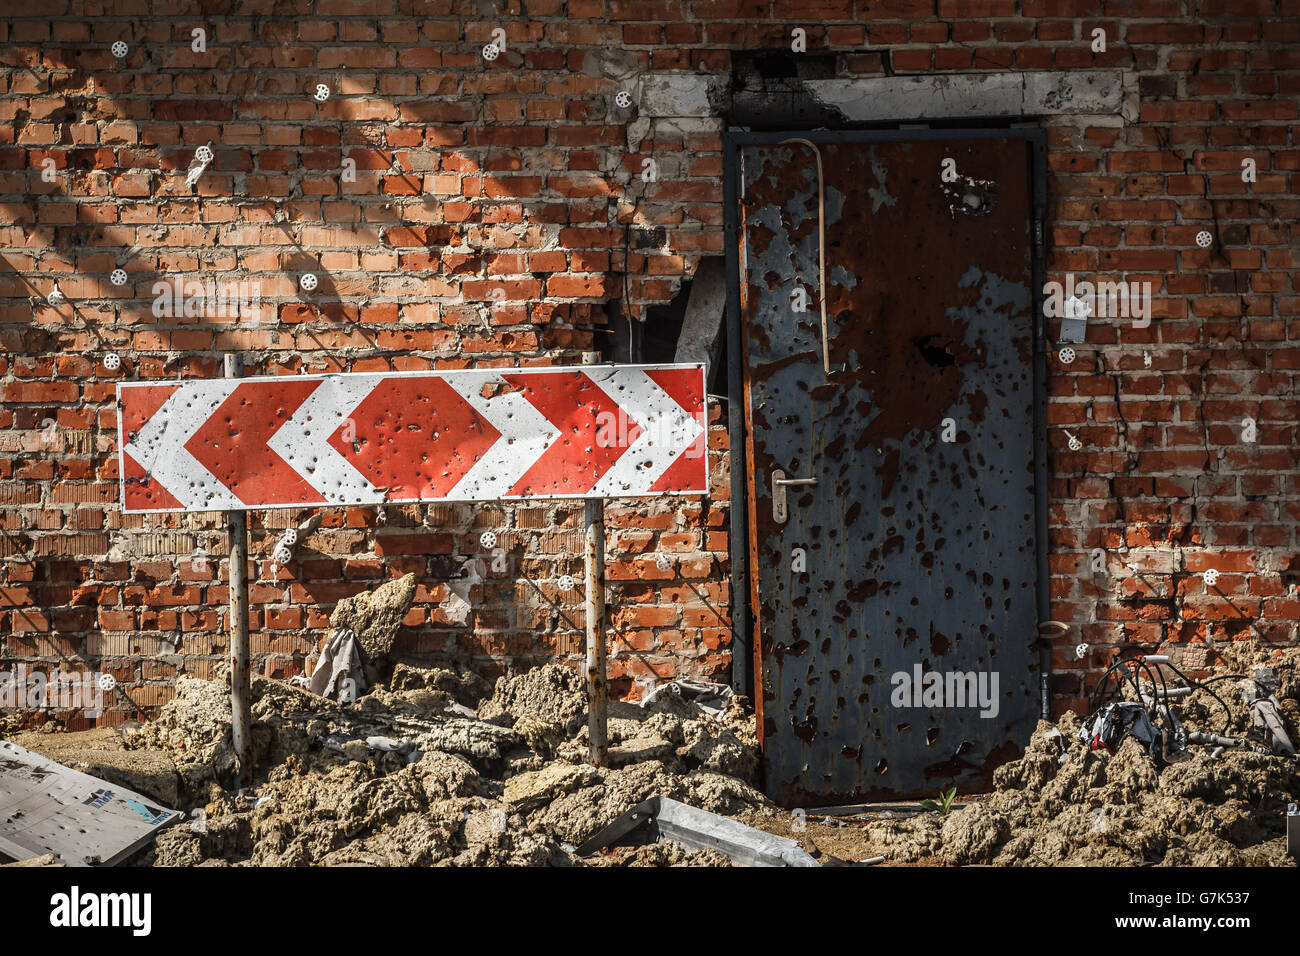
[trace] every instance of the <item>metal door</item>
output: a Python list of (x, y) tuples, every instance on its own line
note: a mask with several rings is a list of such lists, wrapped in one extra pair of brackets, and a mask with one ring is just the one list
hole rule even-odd
[[(745, 364), (750, 564), (760, 728), (768, 792), (783, 805), (822, 805), (987, 788), (993, 767), (1019, 754), (1039, 710), (1035, 629), (1043, 611), (1041, 361), (1034, 234), (1037, 212), (1035, 174), (1041, 142), (1033, 130), (852, 134), (748, 135), (732, 139), (733, 173), (739, 186), (739, 307)], [(826, 342), (819, 296), (824, 269)]]

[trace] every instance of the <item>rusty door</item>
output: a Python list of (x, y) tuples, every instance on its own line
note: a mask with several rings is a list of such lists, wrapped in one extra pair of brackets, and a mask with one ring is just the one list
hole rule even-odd
[(731, 152), (738, 211), (738, 307), (744, 350), (751, 594), (760, 727), (768, 792), (788, 807), (931, 795), (952, 784), (963, 793), (987, 787), (993, 767), (1016, 755), (1032, 731), (1039, 705), (1035, 627), (1043, 608), (1040, 385), (1034, 234), (1036, 139), (1029, 131), (953, 133), (800, 136), (796, 142), (762, 133), (734, 139)]

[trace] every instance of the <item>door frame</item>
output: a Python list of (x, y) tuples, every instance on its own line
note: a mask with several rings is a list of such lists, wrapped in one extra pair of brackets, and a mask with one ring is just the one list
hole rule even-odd
[[(761, 693), (760, 639), (750, 601), (751, 577), (751, 540), (744, 374), (743, 323), (740, 306), (740, 189), (740, 150), (747, 146), (776, 144), (795, 136), (817, 143), (860, 142), (864, 144), (922, 140), (985, 139), (1024, 140), (1030, 147), (1033, 340), (1033, 422), (1036, 578), (1036, 596), (1039, 621), (1050, 618), (1046, 414), (1046, 333), (1042, 291), (1045, 280), (1046, 130), (1036, 126), (1009, 127), (839, 130), (789, 130), (772, 132), (724, 131), (724, 227), (727, 277), (726, 324), (729, 369), (728, 410), (730, 501), (730, 571), (733, 687), (754, 699), (756, 712), (762, 712), (755, 694)], [(1040, 707), (1050, 708), (1050, 650), (1039, 645)]]

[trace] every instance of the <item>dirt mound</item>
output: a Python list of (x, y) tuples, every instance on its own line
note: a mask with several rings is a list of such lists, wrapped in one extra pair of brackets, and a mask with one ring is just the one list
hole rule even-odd
[(177, 764), (182, 808), (194, 810), (193, 819), (161, 834), (144, 861), (165, 865), (717, 865), (718, 854), (686, 852), (679, 847), (621, 849), (589, 862), (574, 855), (573, 848), (651, 794), (664, 794), (716, 812), (734, 814), (768, 806), (765, 796), (727, 770), (753, 776), (753, 738), (729, 728), (747, 724), (742, 702), (725, 724), (680, 701), (647, 709), (618, 703), (610, 737), (623, 747), (620, 766), (599, 769), (586, 764), (586, 693), (574, 672), (553, 664), (497, 683), (489, 698), (486, 683), (469, 675), (397, 663), (390, 681), (351, 704), (340, 704), (273, 680), (253, 679), (256, 770), (254, 794), (232, 794), (223, 787), (233, 777), (228, 680), (180, 679), (177, 696), (154, 722), (127, 735), (127, 747), (160, 749)]
[[(1296, 865), (1285, 853), (1285, 813), (1300, 792), (1300, 764), (1293, 758), (1232, 749), (1215, 756), (1209, 746), (1194, 746), (1172, 756), (1168, 764), (1159, 768), (1146, 747), (1127, 736), (1113, 755), (1079, 738), (1080, 718), (1069, 712), (1055, 725), (1041, 721), (1022, 758), (999, 768), (994, 774), (995, 792), (943, 817), (933, 814), (902, 820), (869, 821), (864, 824), (876, 847), (892, 861), (909, 862), (933, 856), (949, 864), (1042, 865)], [(1234, 680), (1212, 683), (1219, 700), (1200, 689), (1171, 708), (1188, 729), (1244, 737), (1252, 724), (1249, 710)], [(1257, 663), (1276, 668), (1282, 684), (1276, 698), (1293, 736), (1300, 710), (1299, 650), (1277, 655), (1244, 648), (1229, 652), (1225, 671), (1249, 674)]]
[(479, 716), (483, 719), (509, 727), (522, 718), (530, 718), (542, 725), (551, 725), (564, 737), (570, 736), (582, 726), (587, 716), (585, 690), (582, 679), (570, 669), (552, 662), (512, 678), (499, 678), (490, 699), (479, 708)]
[(636, 847), (618, 847), (596, 854), (590, 861), (590, 865), (599, 866), (656, 867), (729, 867), (733, 865), (729, 857), (713, 850), (690, 850), (671, 842), (665, 842)]

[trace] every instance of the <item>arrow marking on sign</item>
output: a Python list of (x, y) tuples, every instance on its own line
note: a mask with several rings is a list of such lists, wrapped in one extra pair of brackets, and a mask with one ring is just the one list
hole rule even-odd
[(703, 429), (697, 421), (641, 369), (599, 368), (587, 373), (596, 385), (616, 398), (622, 407), (637, 408), (642, 414), (638, 420), (628, 411), (629, 424), (634, 421), (642, 430), (625, 452), (591, 489), (591, 493), (606, 497), (618, 497), (633, 488), (650, 488), (677, 459), (695, 444)]
[(274, 379), (239, 382), (229, 396), (186, 443), (186, 449), (245, 504), (268, 506), (302, 503), (324, 503), (326, 499), (309, 484), (304, 475), (271, 447), (268, 441), (320, 385), (321, 381), (286, 376)]
[(522, 394), (558, 431), (558, 436), (524, 473), (509, 491), (509, 496), (546, 496), (583, 495), (590, 490), (597, 477), (614, 464), (627, 449), (614, 446), (603, 447), (596, 442), (600, 419), (607, 414), (616, 418), (621, 410), (611, 397), (580, 372), (570, 372), (562, 378), (547, 373), (517, 373), (504, 376), (510, 384), (525, 386)]
[[(513, 386), (497, 372), (480, 375), (460, 375), (450, 380), (451, 387), (497, 430), (501, 437), (474, 464), (455, 488), (456, 496), (490, 499), (505, 497), (531, 465), (542, 457), (560, 437), (559, 430), (528, 401), (517, 386)], [(497, 392), (486, 398), (483, 392)]]
[(341, 427), (328, 441), (390, 501), (413, 501), (446, 498), (474, 464), (500, 437), (500, 433), (450, 386), (446, 378), (429, 376), (405, 377), (384, 377), (353, 410), (359, 449), (343, 439)]
[(327, 377), (266, 444), (275, 451), (288, 463), (299, 470), (314, 489), (330, 504), (352, 504), (379, 500), (384, 496), (329, 440), (337, 433), (341, 442), (350, 442), (349, 435), (356, 436), (356, 420), (352, 417), (356, 409), (382, 379), (382, 375), (366, 375), (353, 378)]
[(145, 422), (124, 450), (144, 469), (147, 476), (156, 481), (180, 502), (186, 510), (217, 510), (241, 504), (225, 485), (191, 454), (185, 445), (229, 396), (229, 383), (220, 380), (187, 383), (171, 395), (158, 411)]

